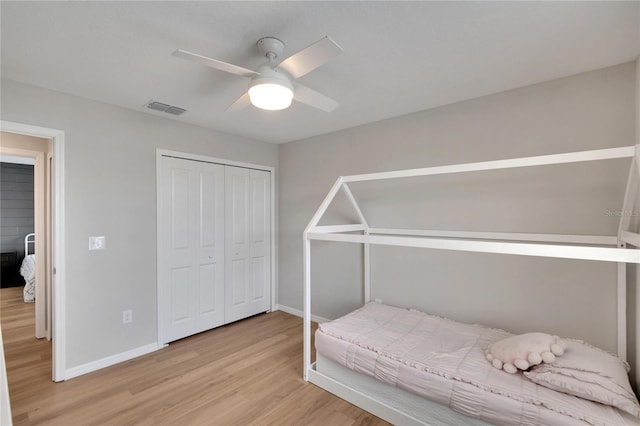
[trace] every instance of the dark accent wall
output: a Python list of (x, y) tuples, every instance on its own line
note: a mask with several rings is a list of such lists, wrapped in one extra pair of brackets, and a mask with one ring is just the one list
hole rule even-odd
[(29, 233), (34, 232), (34, 166), (8, 163), (0, 163), (0, 248), (2, 252), (16, 250), (19, 264), (24, 256), (24, 237)]

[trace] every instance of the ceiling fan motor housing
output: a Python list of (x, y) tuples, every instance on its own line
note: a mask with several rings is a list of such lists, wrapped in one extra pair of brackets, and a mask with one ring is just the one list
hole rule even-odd
[(271, 60), (275, 60), (277, 58), (282, 56), (284, 50), (285, 44), (280, 40), (276, 38), (272, 37), (265, 37), (257, 40), (257, 46), (261, 54), (265, 56)]
[(289, 77), (279, 72), (275, 69), (270, 68), (268, 65), (266, 65), (259, 68), (259, 75), (252, 77), (248, 87), (250, 88), (257, 85), (266, 84), (273, 84), (286, 87), (293, 92), (294, 88)]

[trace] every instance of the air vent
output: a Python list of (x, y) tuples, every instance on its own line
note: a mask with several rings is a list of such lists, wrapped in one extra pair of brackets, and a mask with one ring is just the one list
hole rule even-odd
[(173, 106), (172, 106), (165, 111), (165, 112), (176, 115), (179, 115), (187, 111), (185, 109)]
[(186, 111), (185, 109), (167, 104), (155, 101), (150, 101), (147, 105), (148, 108), (154, 110), (168, 113), (174, 115), (180, 115)]

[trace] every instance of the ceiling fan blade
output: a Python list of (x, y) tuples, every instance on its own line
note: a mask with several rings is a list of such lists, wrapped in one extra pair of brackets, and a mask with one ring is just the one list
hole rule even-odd
[(171, 54), (176, 57), (193, 61), (225, 72), (246, 77), (251, 77), (259, 75), (259, 73), (246, 68), (224, 62), (180, 49), (178, 49)]
[(343, 49), (333, 41), (330, 37), (326, 36), (313, 44), (282, 61), (278, 66), (290, 74), (295, 79), (307, 74), (336, 56), (343, 52)]
[(297, 101), (326, 112), (331, 112), (340, 105), (339, 103), (332, 99), (314, 90), (300, 84), (294, 82), (294, 99)]
[(248, 92), (245, 92), (241, 97), (236, 100), (233, 104), (228, 107), (226, 111), (229, 112), (236, 112), (241, 110), (245, 108), (250, 105), (250, 101)]

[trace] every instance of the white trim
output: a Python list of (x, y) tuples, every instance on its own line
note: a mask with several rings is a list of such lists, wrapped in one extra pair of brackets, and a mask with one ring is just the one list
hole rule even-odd
[(95, 371), (126, 361), (154, 352), (168, 346), (169, 345), (159, 345), (157, 342), (143, 346), (94, 361), (71, 368), (66, 371), (66, 380), (76, 377)]
[[(275, 310), (279, 310), (292, 315), (302, 318), (304, 317), (304, 312), (300, 310), (290, 307), (283, 305), (277, 304)], [(311, 315), (311, 321), (318, 323), (322, 323), (331, 321), (332, 320), (316, 315)]]
[(245, 168), (268, 171), (273, 173), (276, 169), (273, 167), (251, 163), (241, 162), (202, 155), (163, 149), (156, 149), (157, 156), (165, 156), (183, 159), (205, 162)]
[[(160, 241), (159, 215), (161, 214), (161, 194), (159, 182), (161, 181), (161, 158), (164, 156), (182, 159), (191, 160), (237, 167), (266, 171), (270, 172), (271, 196), (271, 226), (271, 294), (270, 311), (276, 310), (276, 300), (278, 288), (277, 277), (277, 265), (278, 258), (276, 249), (277, 229), (275, 194), (277, 189), (276, 184), (275, 167), (224, 159), (202, 155), (157, 148), (156, 151), (156, 242)], [(157, 337), (159, 342), (165, 341), (162, 335), (159, 305), (160, 307), (159, 292), (156, 292), (157, 316)], [(160, 269), (160, 262), (157, 262), (156, 277), (156, 282), (159, 283)], [(156, 244), (156, 258), (158, 261), (161, 257), (160, 245)]]
[(158, 148), (156, 151), (156, 229), (156, 322), (157, 342), (164, 342), (165, 340), (163, 329), (161, 325), (160, 313), (161, 299), (159, 288), (161, 270), (162, 252), (160, 245), (160, 224), (162, 220), (161, 215), (162, 214), (161, 207), (163, 203), (162, 200), (162, 193), (160, 183), (162, 180), (162, 171), (161, 167), (162, 159), (162, 154)]
[[(34, 180), (36, 184), (34, 188), (34, 234), (41, 236), (35, 240), (35, 251), (41, 253), (46, 253), (46, 226), (47, 222), (46, 201), (45, 195), (47, 192), (46, 183), (46, 152), (38, 151), (35, 156)], [(35, 294), (35, 330), (36, 338), (46, 338), (47, 334), (46, 325), (47, 321), (46, 314), (47, 311), (46, 306), (47, 300), (46, 296), (47, 290), (46, 281), (46, 256), (44, 261), (36, 261)]]
[(53, 219), (53, 230), (52, 234), (53, 240), (53, 267), (57, 273), (52, 274), (52, 288), (53, 292), (52, 305), (53, 328), (52, 345), (52, 377), (54, 381), (65, 381), (66, 363), (66, 331), (65, 316), (66, 308), (65, 304), (66, 298), (66, 263), (65, 240), (65, 181), (64, 177), (65, 149), (65, 132), (60, 130), (0, 120), (0, 127), (2, 131), (49, 139), (53, 141), (53, 169), (54, 177), (53, 188), (54, 196), (52, 209)]
[(342, 177), (342, 182), (359, 182), (364, 181), (423, 176), (466, 172), (496, 170), (502, 169), (581, 162), (633, 157), (635, 153), (635, 146), (622, 147), (587, 151), (576, 152), (529, 157), (461, 164), (385, 172), (346, 176)]
[(272, 281), (271, 290), (271, 309), (272, 311), (277, 304), (278, 282), (278, 254), (276, 241), (278, 238), (278, 233), (279, 231), (277, 227), (278, 223), (276, 219), (276, 193), (277, 189), (276, 184), (275, 168), (270, 168), (271, 189), (270, 193), (271, 201), (271, 228), (272, 232), (271, 239), (271, 283)]
[(30, 165), (35, 166), (35, 160), (31, 157), (27, 156), (13, 155), (8, 155), (0, 154), (0, 162), (5, 163), (25, 165)]

